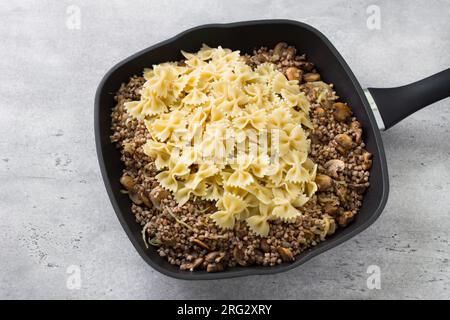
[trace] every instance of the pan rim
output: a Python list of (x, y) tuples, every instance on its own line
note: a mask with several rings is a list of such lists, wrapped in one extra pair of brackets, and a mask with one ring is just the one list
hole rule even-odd
[[(338, 246), (363, 231), (376, 221), (385, 207), (388, 198), (389, 184), (386, 157), (381, 135), (368, 102), (358, 81), (344, 59), (326, 36), (312, 26), (302, 22), (286, 19), (269, 19), (267, 20), (255, 20), (227, 23), (218, 23), (202, 25), (188, 29), (172, 37), (141, 50), (117, 63), (107, 71), (101, 80), (96, 90), (94, 112), (94, 130), (97, 156), (103, 181), (115, 213), (119, 221), (136, 250), (146, 263), (159, 272), (170, 277), (185, 280), (207, 280), (231, 278), (254, 275), (266, 275), (284, 272), (295, 268), (330, 249)], [(334, 55), (349, 77), (367, 113), (370, 124), (374, 132), (374, 138), (380, 160), (382, 190), (381, 199), (377, 207), (367, 220), (363, 221), (359, 226), (350, 232), (335, 239), (330, 243), (324, 241), (321, 247), (306, 252), (298, 259), (291, 263), (286, 263), (273, 267), (254, 266), (235, 270), (231, 269), (218, 273), (200, 273), (185, 271), (175, 272), (165, 268), (157, 263), (148, 255), (138, 242), (124, 218), (113, 190), (111, 182), (108, 176), (102, 149), (100, 126), (100, 101), (105, 83), (113, 73), (133, 59), (154, 49), (176, 41), (183, 36), (198, 30), (216, 28), (232, 28), (246, 26), (271, 25), (269, 24), (279, 24), (294, 25), (305, 29), (317, 35)]]

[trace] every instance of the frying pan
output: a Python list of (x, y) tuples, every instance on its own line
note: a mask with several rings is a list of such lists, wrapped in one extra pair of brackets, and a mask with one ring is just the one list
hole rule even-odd
[[(363, 90), (347, 64), (337, 50), (323, 34), (309, 25), (300, 22), (288, 20), (263, 20), (224, 24), (211, 24), (190, 29), (170, 39), (154, 45), (123, 60), (106, 73), (98, 87), (95, 99), (95, 135), (98, 158), (105, 186), (113, 207), (123, 228), (137, 251), (148, 264), (165, 275), (182, 279), (218, 279), (260, 274), (273, 274), (289, 270), (299, 266), (315, 256), (333, 248), (361, 232), (369, 226), (378, 218), (385, 206), (388, 196), (389, 187), (387, 165), (380, 130), (385, 130), (421, 108), (450, 95), (450, 68), (430, 77), (406, 86), (386, 89), (374, 88)], [(297, 256), (295, 261), (272, 267), (253, 266), (232, 268), (220, 273), (208, 273), (204, 271), (189, 272), (180, 270), (158, 255), (154, 248), (146, 249), (141, 236), (141, 226), (135, 222), (129, 197), (121, 193), (120, 179), (123, 167), (120, 158), (120, 153), (110, 141), (111, 129), (111, 109), (115, 104), (113, 97), (122, 83), (127, 81), (131, 75), (140, 74), (145, 67), (166, 61), (174, 61), (182, 59), (180, 50), (195, 52), (205, 43), (212, 47), (219, 45), (246, 53), (251, 53), (253, 49), (263, 46), (272, 47), (281, 40), (296, 47), (300, 53), (306, 53), (310, 61), (316, 64), (323, 80), (328, 83), (333, 83), (339, 96), (352, 107), (354, 113), (362, 126), (367, 150), (373, 154), (373, 163), (370, 173), (370, 186), (365, 195), (362, 206), (353, 223), (345, 228), (339, 228), (336, 233), (323, 242)]]

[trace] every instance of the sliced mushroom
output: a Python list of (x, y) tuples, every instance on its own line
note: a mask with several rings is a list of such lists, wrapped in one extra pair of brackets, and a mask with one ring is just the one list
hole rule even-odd
[(334, 138), (338, 145), (340, 146), (347, 151), (351, 149), (353, 145), (352, 139), (349, 135), (345, 134), (338, 134)]
[(290, 249), (283, 247), (278, 247), (277, 250), (280, 255), (281, 259), (286, 262), (291, 261), (295, 261), (294, 256), (291, 251)]
[(325, 114), (325, 110), (321, 107), (317, 107), (314, 111), (314, 113), (318, 115), (319, 116), (323, 116)]
[(337, 205), (330, 204), (326, 204), (324, 207), (324, 213), (328, 214), (328, 215), (332, 216), (336, 215), (337, 211), (338, 213), (338, 209)]
[(362, 142), (362, 129), (360, 128), (354, 130), (355, 136), (355, 141), (358, 145), (359, 144)]
[(193, 261), (194, 262), (182, 264), (180, 267), (181, 270), (188, 270), (192, 272), (193, 271), (199, 267), (203, 264), (204, 260), (203, 258), (198, 258)]
[(139, 194), (141, 199), (145, 206), (149, 207), (147, 208), (152, 208), (152, 204), (148, 197), (147, 196), (144, 192), (142, 192)]
[(322, 78), (320, 78), (320, 74), (316, 73), (307, 73), (303, 75), (303, 80), (306, 82), (311, 82), (318, 81)]
[(315, 181), (318, 187), (318, 190), (321, 191), (325, 191), (332, 187), (333, 183), (333, 179), (330, 176), (322, 174), (318, 174), (316, 177)]
[(129, 192), (128, 194), (130, 199), (131, 199), (133, 203), (137, 205), (141, 205), (143, 202), (140, 196), (140, 194), (136, 187), (133, 187)]
[(290, 46), (285, 49), (286, 55), (285, 55), (287, 60), (288, 60), (292, 59), (295, 55), (296, 51), (294, 47)]
[(242, 249), (240, 249), (236, 246), (233, 250), (233, 256), (237, 263), (242, 266), (247, 266), (247, 262), (245, 259), (245, 254)]
[(342, 184), (338, 184), (335, 188), (336, 192), (336, 194), (341, 202), (341, 203), (345, 203), (347, 202), (347, 198), (348, 190), (346, 186), (347, 185)]
[(350, 124), (350, 128), (353, 130), (358, 129), (356, 128), (360, 128), (360, 124), (359, 122), (355, 120), (356, 121), (352, 121)]
[(149, 194), (149, 198), (155, 208), (160, 209), (160, 205), (162, 200), (167, 198), (169, 195), (169, 191), (166, 190), (158, 186), (151, 190), (151, 191)]
[(344, 227), (346, 226), (353, 221), (354, 217), (354, 213), (351, 211), (346, 211), (341, 214), (341, 215), (337, 217), (337, 221), (339, 225), (339, 226)]
[(193, 263), (191, 269), (190, 267), (190, 271), (194, 271), (197, 268), (203, 264), (204, 259), (202, 258), (197, 258)]
[(324, 167), (327, 169), (327, 172), (331, 177), (338, 178), (338, 172), (342, 172), (345, 168), (345, 164), (342, 160), (336, 159), (332, 159), (325, 163)]
[(339, 199), (335, 195), (323, 194), (319, 194), (317, 198), (318, 202), (321, 204), (330, 204), (335, 205), (339, 204)]
[(358, 121), (353, 121), (352, 123), (351, 121), (350, 127), (353, 131), (355, 135), (355, 141), (358, 145), (359, 144), (362, 142), (362, 130)]
[(286, 69), (286, 75), (289, 81), (290, 80), (300, 80), (301, 76), (301, 70), (295, 67), (290, 67)]
[(287, 43), (283, 42), (280, 42), (274, 47), (273, 54), (274, 59), (278, 60), (281, 57), (282, 53), (283, 50), (288, 47)]
[(216, 258), (217, 258), (222, 254), (219, 251), (209, 252), (205, 257), (205, 260), (210, 263), (214, 262)]
[(325, 217), (326, 221), (329, 223), (329, 227), (327, 231), (326, 235), (331, 235), (335, 233), (336, 229), (336, 223), (333, 217)]
[(189, 270), (191, 266), (191, 263), (182, 263), (180, 266), (180, 270)]
[(135, 185), (134, 180), (131, 176), (125, 174), (120, 178), (120, 182), (126, 190), (131, 190), (134, 186)]
[(366, 150), (363, 154), (363, 160), (362, 169), (365, 170), (369, 170), (371, 168), (372, 164), (372, 159), (371, 161), (372, 154), (367, 151)]
[(372, 164), (372, 160), (367, 161), (369, 162), (364, 162), (362, 165), (362, 169), (365, 170), (369, 170), (371, 168)]
[(223, 264), (219, 263), (211, 263), (207, 265), (207, 272), (219, 272), (224, 270), (224, 268)]
[(363, 194), (366, 190), (368, 186), (366, 183), (361, 183), (363, 184), (349, 184), (350, 188), (355, 191), (355, 192), (359, 194)]
[(351, 109), (345, 104), (341, 102), (338, 102), (333, 104), (333, 115), (336, 120), (342, 122), (347, 120), (352, 114)]
[(219, 256), (214, 259), (214, 262), (217, 263), (222, 263), (220, 262), (224, 261), (225, 257), (226, 257), (225, 253), (221, 252)]
[(309, 62), (301, 62), (300, 64), (300, 68), (305, 71), (307, 72), (311, 72), (314, 68), (315, 67), (313, 63)]
[(270, 246), (267, 242), (267, 240), (265, 239), (261, 239), (260, 242), (260, 247), (263, 252), (267, 253), (271, 251)]

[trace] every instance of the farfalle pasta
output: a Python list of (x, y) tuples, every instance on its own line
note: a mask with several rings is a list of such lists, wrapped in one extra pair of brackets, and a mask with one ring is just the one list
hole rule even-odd
[(280, 219), (287, 222), (295, 220), (300, 214), (299, 210), (317, 190), (315, 179), (317, 167), (309, 157), (310, 145), (306, 128), (313, 128), (309, 118), (309, 101), (301, 91), (297, 80), (289, 80), (271, 64), (267, 63), (252, 69), (238, 52), (222, 48), (210, 48), (204, 45), (197, 53), (181, 52), (185, 58), (183, 63), (170, 62), (158, 64), (144, 71), (145, 82), (142, 88), (140, 101), (125, 102), (125, 108), (130, 115), (145, 122), (149, 137), (143, 148), (145, 154), (153, 159), (156, 167), (160, 171), (156, 177), (161, 186), (172, 193), (180, 207), (194, 197), (216, 202), (217, 211), (209, 216), (220, 228), (231, 229), (238, 220), (247, 223), (250, 229), (258, 235), (267, 236), (270, 230), (269, 220)]

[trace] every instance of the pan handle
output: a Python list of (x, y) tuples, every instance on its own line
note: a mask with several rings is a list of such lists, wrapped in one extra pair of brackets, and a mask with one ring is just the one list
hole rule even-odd
[[(370, 88), (366, 89), (366, 94), (370, 104), (375, 113), (380, 129), (388, 129), (403, 119), (417, 111), (433, 103), (450, 96), (450, 68), (421, 80), (404, 86), (392, 88)], [(381, 119), (378, 118), (381, 114)]]

